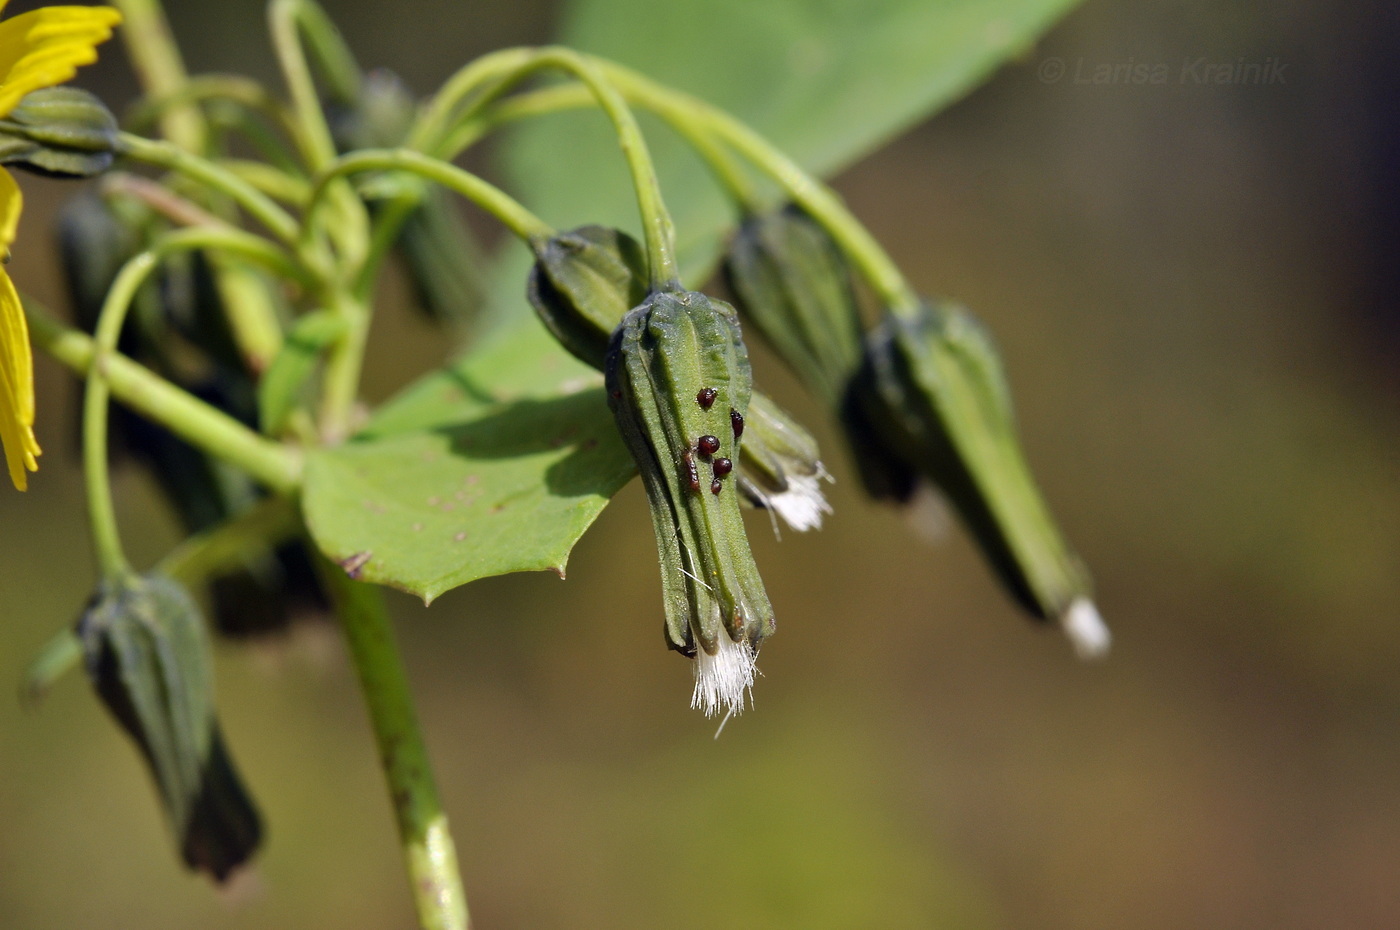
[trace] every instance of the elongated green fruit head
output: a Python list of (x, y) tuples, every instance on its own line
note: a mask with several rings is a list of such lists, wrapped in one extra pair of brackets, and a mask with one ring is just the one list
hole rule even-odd
[(752, 397), (746, 421), (745, 438), (738, 483), (741, 494), (754, 506), (769, 510), (793, 529), (801, 532), (821, 528), (823, 517), (833, 512), (822, 490), (822, 483), (832, 480), (824, 468), (816, 441), (796, 420), (763, 395), (756, 393)]
[(1058, 621), (1083, 657), (1106, 653), (1110, 637), (1092, 602), (1089, 574), (1064, 541), (1034, 481), (1017, 438), (1009, 393), (996, 350), (981, 324), (962, 307), (928, 305), (915, 321), (891, 316), (868, 338), (865, 365), (853, 382), (846, 420), (858, 457), (864, 457), (862, 474), (877, 492), (907, 497), (915, 474), (934, 482), (951, 500), (1011, 595), (1035, 617)]
[(605, 365), (606, 387), (617, 424), (638, 466), (647, 493), (661, 563), (667, 639), (670, 646), (695, 660), (695, 688), (692, 704), (710, 714), (740, 712), (753, 683), (755, 654), (774, 628), (773, 613), (744, 531), (733, 469), (744, 436), (751, 395), (751, 371), (736, 317), (731, 306), (694, 291), (653, 293), (625, 316), (612, 338)]
[(28, 169), (44, 174), (63, 177), (89, 177), (107, 170), (114, 160), (118, 138), (117, 121), (97, 96), (77, 88), (64, 86), (37, 90), (25, 96), (17, 107), (0, 120), (0, 164)]
[(637, 241), (619, 230), (592, 225), (559, 234), (535, 244), (536, 261), (527, 283), (527, 297), (545, 326), (568, 351), (594, 368), (602, 368), (612, 334), (626, 313), (643, 302), (647, 295), (645, 253)]
[(810, 388), (833, 405), (840, 400), (850, 376), (860, 364), (862, 348), (859, 312), (849, 269), (842, 253), (823, 227), (794, 205), (748, 216), (731, 243), (722, 268), (741, 315), (753, 322), (776, 351)]
[(202, 617), (186, 590), (169, 578), (152, 575), (105, 582), (77, 624), (87, 672), (102, 702), (136, 743), (152, 772), (186, 864), (222, 881), (251, 857), (261, 839), (261, 822), (230, 761), (216, 721), (213, 704), (212, 662)]

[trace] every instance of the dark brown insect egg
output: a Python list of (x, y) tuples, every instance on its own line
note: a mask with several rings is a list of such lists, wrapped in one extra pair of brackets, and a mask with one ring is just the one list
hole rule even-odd
[(716, 477), (712, 482), (710, 488), (711, 492), (716, 495), (720, 495), (722, 488), (722, 482)]
[(718, 396), (718, 391), (710, 387), (700, 389), (696, 396), (697, 402), (702, 409), (709, 410), (715, 402)]
[(688, 451), (682, 454), (682, 459), (684, 470), (684, 475), (691, 490), (696, 491), (700, 491), (700, 480), (697, 466), (691, 453)]
[(722, 457), (717, 459), (713, 463), (713, 473), (716, 478), (723, 477), (731, 473), (733, 466), (732, 460)]
[(697, 448), (699, 452), (705, 455), (712, 455), (720, 449), (720, 441), (716, 436), (710, 435), (703, 435), (697, 441)]
[(738, 439), (742, 434), (744, 429), (744, 417), (736, 410), (731, 407), (730, 416), (734, 438)]

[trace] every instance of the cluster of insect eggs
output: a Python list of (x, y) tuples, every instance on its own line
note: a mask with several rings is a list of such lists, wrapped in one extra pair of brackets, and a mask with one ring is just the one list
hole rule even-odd
[[(700, 478), (695, 455), (712, 456), (720, 449), (720, 440), (716, 436), (707, 434), (699, 437), (692, 448), (683, 454), (683, 460), (689, 485), (692, 491), (700, 491)], [(713, 459), (712, 466), (713, 479), (709, 488), (713, 494), (718, 495), (722, 489), (721, 479), (733, 471), (733, 464), (731, 459), (724, 457)], [(710, 410), (718, 398), (718, 391), (710, 386), (702, 389), (696, 395), (697, 402), (702, 409)], [(730, 414), (733, 433), (736, 441), (743, 432), (743, 416), (731, 408)]]

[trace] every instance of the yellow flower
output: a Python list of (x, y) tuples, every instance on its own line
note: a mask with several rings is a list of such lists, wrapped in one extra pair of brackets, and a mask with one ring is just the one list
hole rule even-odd
[[(62, 83), (72, 78), (79, 66), (96, 61), (95, 46), (110, 38), (112, 28), (120, 21), (120, 13), (109, 7), (62, 6), (41, 8), (0, 22), (0, 118), (8, 115), (28, 92)], [(40, 450), (33, 432), (35, 410), (31, 352), (27, 326), (19, 297), (8, 275), (0, 268), (0, 435), (11, 480), (21, 492), (27, 488), (27, 472), (36, 470)], [(0, 168), (0, 252), (7, 256), (17, 228), (23, 201), (18, 185), (9, 173)], [(7, 0), (0, 0), (1, 12)]]

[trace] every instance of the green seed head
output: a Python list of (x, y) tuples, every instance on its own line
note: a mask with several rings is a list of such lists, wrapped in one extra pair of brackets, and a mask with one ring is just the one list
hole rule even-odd
[(792, 417), (763, 395), (755, 393), (749, 406), (738, 485), (746, 501), (754, 506), (769, 510), (798, 532), (820, 528), (824, 516), (832, 512), (822, 490), (822, 482), (831, 480), (822, 463), (816, 440)]
[(951, 500), (1010, 593), (1034, 616), (1060, 621), (1083, 655), (1101, 654), (1107, 648), (1108, 634), (1092, 605), (1088, 572), (1067, 546), (1035, 484), (1017, 438), (1009, 393), (996, 350), (981, 324), (966, 311), (952, 306), (926, 307), (916, 320), (891, 316), (868, 338), (865, 362), (853, 382), (846, 409), (846, 424), (862, 466), (862, 475), (873, 493), (906, 499), (915, 487), (917, 476), (933, 481)]
[(722, 269), (740, 311), (754, 323), (788, 365), (817, 393), (832, 404), (839, 399), (852, 372), (859, 366), (861, 354), (861, 325), (849, 269), (841, 252), (824, 228), (794, 205), (748, 217), (732, 241)]
[(89, 177), (107, 170), (113, 162), (118, 138), (118, 127), (115, 119), (98, 97), (77, 88), (64, 86), (41, 89), (28, 94), (0, 123), (0, 164), (27, 169), (44, 174), (63, 177)]
[(586, 363), (601, 369), (613, 331), (626, 313), (646, 299), (646, 257), (641, 247), (632, 237), (615, 229), (592, 225), (562, 233), (535, 245), (537, 260), (528, 279), (527, 297), (544, 324), (566, 349)]
[(621, 432), (638, 465), (647, 492), (661, 561), (668, 641), (672, 648), (697, 659), (694, 704), (710, 713), (740, 710), (753, 679), (753, 657), (774, 626), (773, 613), (746, 538), (733, 476), (719, 460), (738, 461), (751, 394), (751, 373), (733, 308), (698, 292), (653, 293), (625, 316), (613, 336), (606, 359), (605, 372), (609, 401)]

